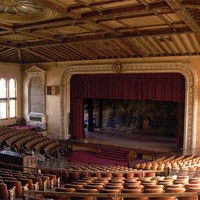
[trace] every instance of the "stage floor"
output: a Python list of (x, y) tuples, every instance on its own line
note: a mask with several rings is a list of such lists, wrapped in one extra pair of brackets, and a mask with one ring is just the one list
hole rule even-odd
[(113, 131), (100, 131), (88, 132), (86, 129), (85, 134), (85, 138), (83, 138), (79, 139), (79, 143), (80, 142), (91, 144), (104, 145), (113, 146), (132, 149), (137, 150), (143, 150), (151, 152), (160, 153), (164, 153), (173, 152), (176, 148), (176, 138), (164, 137), (160, 137), (151, 135), (139, 134), (134, 134), (121, 132)]

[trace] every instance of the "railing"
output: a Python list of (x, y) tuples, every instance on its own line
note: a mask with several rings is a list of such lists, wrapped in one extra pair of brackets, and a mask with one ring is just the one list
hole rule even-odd
[(47, 191), (40, 191), (26, 190), (28, 191), (24, 191), (25, 196), (28, 197), (32, 195), (33, 196), (42, 196), (54, 198), (56, 197), (60, 197), (64, 198), (69, 197), (97, 197), (95, 198), (100, 197), (108, 198), (108, 197), (114, 200), (118, 197), (128, 198), (144, 197), (185, 197), (198, 196), (198, 194), (197, 192), (193, 192), (175, 193), (85, 193), (79, 192), (69, 193), (65, 192)]

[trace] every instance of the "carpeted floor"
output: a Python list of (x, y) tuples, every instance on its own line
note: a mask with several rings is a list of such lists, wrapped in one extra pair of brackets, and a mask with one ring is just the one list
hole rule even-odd
[(129, 162), (117, 161), (113, 159), (113, 160), (101, 158), (98, 158), (95, 153), (91, 152), (83, 151), (75, 151), (69, 155), (69, 162), (72, 164), (83, 164), (100, 165), (109, 165), (131, 167), (136, 163), (140, 161), (136, 159), (136, 160)]

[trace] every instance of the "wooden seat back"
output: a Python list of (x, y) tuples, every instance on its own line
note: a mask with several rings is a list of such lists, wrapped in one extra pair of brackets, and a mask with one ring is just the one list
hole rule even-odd
[(38, 182), (39, 190), (45, 190), (45, 187), (41, 178), (40, 177), (36, 177), (30, 176), (27, 178), (30, 178), (32, 180), (34, 184), (37, 184)]
[(5, 183), (0, 183), (0, 199), (8, 200), (9, 198), (9, 194), (7, 186)]
[(20, 181), (12, 180), (4, 180), (4, 183), (7, 185), (8, 189), (12, 188), (14, 185), (16, 187), (15, 192), (17, 198), (22, 197), (23, 197), (23, 190), (22, 185)]
[(18, 178), (18, 179), (21, 183), (23, 185), (29, 184), (28, 185), (29, 190), (36, 190), (37, 188), (36, 189), (33, 183), (32, 179), (24, 178)]

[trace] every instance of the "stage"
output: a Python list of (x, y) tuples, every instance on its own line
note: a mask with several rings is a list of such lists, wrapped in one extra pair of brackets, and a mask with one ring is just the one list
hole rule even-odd
[(174, 153), (175, 155), (176, 151), (176, 140), (175, 138), (165, 137), (160, 137), (151, 135), (141, 134), (135, 134), (113, 131), (106, 131), (96, 130), (92, 132), (86, 131), (85, 132), (85, 138), (80, 138), (76, 140), (72, 141), (73, 145), (77, 144), (79, 150), (80, 149), (92, 149), (93, 146), (97, 149), (103, 148), (105, 146), (122, 149), (127, 149), (130, 151), (134, 152), (138, 155), (143, 155), (140, 157), (144, 158), (148, 157), (150, 158), (154, 158), (162, 156), (166, 154), (170, 155)]

